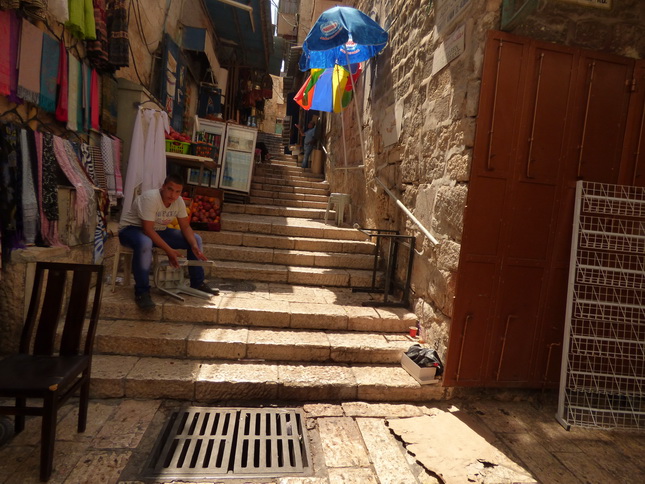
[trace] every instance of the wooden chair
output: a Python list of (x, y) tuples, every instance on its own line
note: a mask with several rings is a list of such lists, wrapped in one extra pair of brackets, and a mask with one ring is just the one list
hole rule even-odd
[[(97, 265), (38, 262), (36, 266), (34, 285), (17, 355), (10, 356), (0, 361), (0, 398), (15, 398), (15, 406), (0, 406), (0, 415), (15, 415), (15, 434), (24, 430), (26, 415), (42, 416), (41, 435), (40, 479), (45, 482), (51, 477), (58, 410), (75, 391), (80, 389), (78, 432), (85, 432), (87, 417), (92, 353), (96, 326), (99, 316), (103, 276), (103, 266)], [(58, 331), (59, 322), (64, 320), (62, 331)], [(88, 321), (87, 316), (88, 305), (90, 310)]]

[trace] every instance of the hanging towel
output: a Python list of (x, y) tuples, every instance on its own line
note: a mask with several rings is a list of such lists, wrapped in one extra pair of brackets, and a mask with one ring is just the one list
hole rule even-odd
[(29, 245), (34, 245), (37, 233), (38, 215), (38, 204), (35, 187), (33, 181), (32, 168), (30, 154), (30, 150), (27, 138), (27, 129), (22, 129), (20, 133), (20, 141), (22, 168), (22, 182), (21, 187), (23, 230), (25, 243)]
[(10, 92), (8, 100), (14, 103), (22, 104), (22, 100), (17, 96), (18, 76), (18, 60), (22, 21), (16, 16), (15, 11), (11, 11), (10, 22), (10, 26), (11, 28), (9, 41), (10, 47), (10, 64), (11, 68), (10, 73)]
[(10, 73), (11, 67), (11, 43), (5, 39), (10, 39), (11, 35), (11, 12), (7, 11), (0, 11), (0, 38), (4, 40), (0, 44), (0, 95), (8, 96), (10, 92), (10, 85), (11, 77)]
[(79, 80), (81, 65), (74, 55), (68, 55), (68, 101), (67, 110), (68, 118), (67, 129), (74, 131), (78, 131), (78, 123), (77, 119), (78, 113), (79, 95), (79, 91), (81, 87)]
[(129, 66), (129, 52), (128, 29), (128, 15), (125, 0), (108, 0), (106, 11), (108, 39), (108, 59), (111, 65), (116, 69)]
[(102, 130), (112, 134), (116, 134), (118, 107), (118, 86), (117, 82), (111, 74), (102, 75), (101, 84), (101, 126)]
[(56, 99), (58, 75), (60, 48), (60, 43), (48, 34), (44, 33), (43, 37), (41, 66), (40, 79), (40, 99), (39, 106), (47, 112), (55, 112), (56, 108)]
[(59, 22), (65, 24), (69, 19), (68, 0), (48, 0), (48, 10), (51, 15)]
[(121, 170), (122, 148), (122, 143), (120, 139), (116, 137), (112, 137), (113, 146), (114, 162), (114, 167), (116, 187), (116, 194), (117, 198), (123, 198), (123, 186)]
[(65, 25), (72, 34), (78, 38), (92, 40), (96, 39), (96, 32), (94, 16), (94, 8), (91, 0), (69, 0), (69, 20)]
[(20, 43), (18, 85), (18, 89), (17, 93), (20, 98), (35, 104), (39, 103), (40, 83), (40, 72), (43, 38), (43, 32), (25, 19), (23, 19)]
[(90, 104), (91, 112), (91, 128), (95, 130), (100, 130), (100, 120), (99, 122), (100, 114), (100, 77), (96, 70), (92, 69), (91, 74)]
[(67, 124), (68, 118), (68, 88), (69, 90), (68, 81), (68, 54), (63, 40), (59, 45), (60, 50), (59, 55), (59, 63), (57, 83), (58, 89), (58, 97), (56, 111), (55, 115), (57, 120)]
[(96, 40), (88, 40), (86, 43), (87, 56), (91, 65), (96, 69), (100, 71), (107, 71), (112, 70), (108, 60), (108, 38), (106, 22), (105, 0), (94, 0), (94, 13), (96, 29)]

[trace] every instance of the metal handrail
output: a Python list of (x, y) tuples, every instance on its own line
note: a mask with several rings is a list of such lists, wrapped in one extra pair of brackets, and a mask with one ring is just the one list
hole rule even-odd
[(433, 245), (438, 245), (439, 243), (437, 239), (433, 236), (409, 210), (387, 187), (378, 177), (374, 177), (375, 180), (396, 203), (410, 219), (424, 234)]

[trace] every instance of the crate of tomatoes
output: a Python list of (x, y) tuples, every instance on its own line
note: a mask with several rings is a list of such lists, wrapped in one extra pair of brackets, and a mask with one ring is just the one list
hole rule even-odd
[(192, 228), (196, 230), (217, 231), (221, 231), (221, 215), (223, 196), (222, 190), (204, 187), (196, 187), (192, 198), (192, 202), (190, 208), (190, 223)]

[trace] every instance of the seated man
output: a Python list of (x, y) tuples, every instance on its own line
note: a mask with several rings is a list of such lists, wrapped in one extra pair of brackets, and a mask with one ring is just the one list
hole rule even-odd
[[(165, 250), (171, 267), (179, 268), (178, 258), (182, 255), (174, 249), (187, 249), (188, 260), (208, 260), (202, 252), (201, 237), (193, 232), (190, 226), (185, 204), (181, 194), (184, 180), (175, 175), (170, 175), (165, 179), (162, 188), (145, 191), (133, 201), (130, 211), (121, 217), (119, 232), (120, 244), (133, 249), (132, 266), (135, 282), (135, 302), (140, 309), (151, 309), (155, 307), (150, 295), (149, 275), (152, 262), (152, 246)], [(210, 294), (217, 294), (217, 290), (211, 289), (204, 281), (204, 269), (200, 266), (189, 266), (190, 282), (191, 287)], [(176, 216), (181, 230), (165, 228)]]

